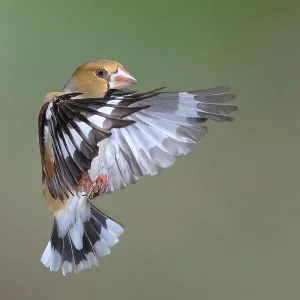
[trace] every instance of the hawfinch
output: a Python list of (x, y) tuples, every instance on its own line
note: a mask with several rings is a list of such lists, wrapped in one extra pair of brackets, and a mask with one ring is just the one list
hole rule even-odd
[(185, 155), (191, 151), (193, 145), (206, 135), (207, 131), (205, 124), (207, 120), (226, 123), (234, 120), (228, 114), (237, 110), (237, 106), (223, 103), (236, 98), (236, 94), (228, 92), (232, 86), (226, 85), (187, 92), (166, 92), (161, 88), (142, 93), (124, 88), (138, 82), (119, 62), (102, 59), (96, 59), (85, 63), (78, 68), (61, 91), (48, 93), (44, 99), (44, 104), (40, 110), (38, 123), (42, 170), (42, 189), (49, 208), (54, 213), (54, 223), (50, 239), (41, 259), (42, 263), (52, 271), (62, 270), (63, 275), (73, 271), (77, 273), (98, 263), (98, 257), (110, 254), (112, 247), (117, 243), (124, 230), (121, 224), (107, 216), (91, 203), (92, 199), (125, 187), (129, 184), (135, 183), (144, 175), (155, 175), (174, 164), (177, 157)]

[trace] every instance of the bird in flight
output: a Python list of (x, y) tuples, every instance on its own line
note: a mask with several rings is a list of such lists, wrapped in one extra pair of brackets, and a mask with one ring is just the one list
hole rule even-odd
[(223, 103), (236, 98), (236, 94), (229, 92), (232, 86), (226, 85), (192, 91), (168, 92), (161, 88), (142, 93), (126, 88), (138, 82), (118, 61), (97, 59), (85, 63), (78, 67), (62, 90), (46, 94), (39, 116), (38, 124), (39, 130), (39, 140), (42, 168), (42, 189), (49, 208), (54, 213), (54, 222), (51, 236), (41, 259), (42, 263), (52, 271), (62, 270), (64, 275), (73, 271), (77, 273), (98, 264), (98, 257), (108, 255), (124, 230), (122, 225), (99, 210), (90, 202), (95, 198), (125, 187), (129, 184), (135, 183), (144, 175), (157, 175), (161, 169), (167, 168), (174, 164), (177, 157), (183, 156), (190, 152), (192, 148), (207, 133), (206, 120), (228, 123), (234, 120), (229, 114), (239, 108), (235, 105)]

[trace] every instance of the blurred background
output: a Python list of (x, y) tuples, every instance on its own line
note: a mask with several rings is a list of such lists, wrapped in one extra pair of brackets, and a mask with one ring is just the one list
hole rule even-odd
[[(300, 124), (299, 120), (300, 100), (299, 96), (300, 6), (296, 1), (240, 1), (234, 0), (138, 1), (134, 0), (98, 1), (57, 1), (20, 0), (16, 1), (1, 1), (0, 18), (0, 37), (1, 114), (0, 123), (1, 144), (0, 261), (0, 299), (111, 299), (134, 300), (201, 299), (205, 300), (300, 299), (300, 201), (299, 182)], [(208, 136), (186, 157), (179, 159), (176, 165), (155, 177), (145, 177), (137, 184), (95, 201), (96, 205), (125, 225), (126, 230), (119, 244), (113, 248), (111, 255), (100, 259), (98, 267), (79, 274), (63, 277), (60, 272), (51, 273), (40, 262), (40, 257), (47, 243), (52, 226), (52, 216), (48, 211), (41, 190), (41, 171), (37, 129), (37, 117), (46, 92), (60, 90), (78, 65), (93, 58), (118, 59), (139, 81), (138, 90), (143, 91), (166, 85), (171, 90), (204, 88), (220, 84), (232, 84), (239, 96), (235, 103), (240, 104), (240, 111), (235, 114), (236, 122), (228, 125), (210, 123)]]

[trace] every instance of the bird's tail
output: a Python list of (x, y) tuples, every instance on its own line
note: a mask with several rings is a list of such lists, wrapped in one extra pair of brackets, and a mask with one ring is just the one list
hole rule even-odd
[(124, 231), (123, 227), (118, 223), (110, 218), (99, 210), (89, 202), (88, 203), (89, 215), (84, 221), (76, 221), (65, 234), (61, 236), (57, 219), (55, 217), (51, 237), (41, 259), (41, 262), (52, 271), (57, 271), (61, 268), (64, 275), (73, 271), (77, 274), (84, 269), (89, 268), (98, 264), (98, 257), (108, 255), (112, 251), (109, 249), (119, 242), (118, 238)]

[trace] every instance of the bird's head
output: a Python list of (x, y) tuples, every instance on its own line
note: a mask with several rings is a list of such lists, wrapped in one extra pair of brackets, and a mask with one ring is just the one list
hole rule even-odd
[(97, 59), (85, 63), (78, 67), (62, 91), (63, 93), (67, 93), (74, 92), (83, 93), (87, 97), (101, 97), (105, 95), (108, 90), (113, 89), (118, 89), (126, 87), (138, 82), (119, 62), (103, 59)]

